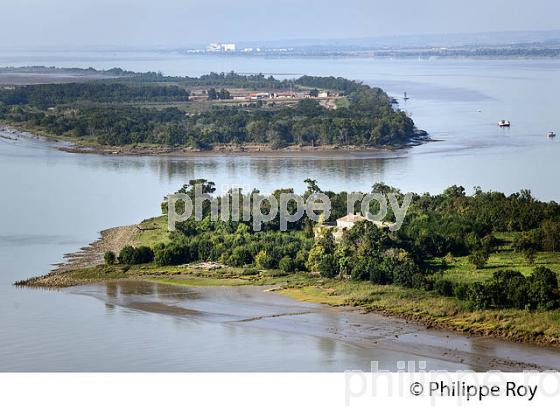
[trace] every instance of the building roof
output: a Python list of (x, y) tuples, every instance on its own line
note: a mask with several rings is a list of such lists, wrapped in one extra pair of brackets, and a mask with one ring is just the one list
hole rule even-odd
[(375, 225), (380, 228), (387, 228), (391, 226), (391, 223), (376, 220), (372, 220), (365, 217), (358, 213), (359, 214), (349, 214), (345, 216), (338, 219), (336, 220), (337, 224), (340, 223), (351, 223), (353, 224), (362, 221), (369, 221)]
[(337, 218), (337, 222), (351, 222), (355, 223), (360, 221), (367, 220), (367, 218), (359, 214), (349, 214), (345, 216), (338, 219)]

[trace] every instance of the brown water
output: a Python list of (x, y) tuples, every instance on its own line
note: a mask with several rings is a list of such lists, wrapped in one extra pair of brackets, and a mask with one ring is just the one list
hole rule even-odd
[[(55, 150), (51, 144), (21, 138), (0, 140), (0, 370), (107, 370), (111, 371), (156, 370), (338, 370), (369, 367), (371, 358), (387, 357), (394, 367), (396, 360), (421, 360), (426, 354), (405, 348), (406, 353), (345, 340), (324, 332), (290, 331), (312, 315), (289, 316), (234, 324), (186, 315), (172, 315), (84, 296), (80, 293), (14, 288), (13, 281), (48, 272), (51, 263), (60, 262), (64, 253), (72, 252), (96, 239), (99, 231), (108, 227), (131, 224), (159, 213), (160, 199), (190, 179), (203, 177), (221, 184), (243, 184), (267, 192), (280, 186), (291, 186), (301, 193), (305, 178), (315, 178), (325, 190), (367, 190), (374, 182), (383, 180), (406, 191), (437, 192), (453, 184), (510, 192), (529, 187), (538, 198), (560, 201), (557, 178), (560, 173), (560, 140), (545, 138), (546, 131), (560, 129), (557, 111), (557, 97), (560, 93), (559, 61), (451, 61), (327, 60), (297, 59), (289, 60), (197, 58), (154, 54), (150, 59), (118, 54), (109, 56), (74, 55), (42, 56), (0, 56), (0, 64), (11, 65), (37, 64), (104, 68), (115, 66), (137, 70), (161, 70), (170, 74), (192, 75), (210, 71), (272, 72), (342, 75), (382, 86), (398, 97), (406, 90), (411, 98), (405, 107), (420, 127), (429, 130), (435, 138), (445, 140), (396, 153), (373, 156), (351, 155), (341, 158), (268, 158), (264, 157), (140, 158), (69, 154)], [(519, 346), (512, 356), (540, 364), (541, 351)], [(478, 367), (478, 363), (449, 361), (429, 359), (429, 367)], [(510, 352), (511, 344), (484, 345), (476, 347), (491, 352)], [(500, 130), (495, 123), (504, 117), (513, 121), (511, 130)], [(447, 337), (430, 332), (429, 343), (439, 346)], [(414, 345), (414, 333), (399, 336), (400, 347), (409, 338)], [(322, 316), (325, 323), (337, 320), (337, 314)], [(236, 310), (237, 299), (229, 301), (227, 312)], [(274, 322), (273, 329), (264, 325)]]

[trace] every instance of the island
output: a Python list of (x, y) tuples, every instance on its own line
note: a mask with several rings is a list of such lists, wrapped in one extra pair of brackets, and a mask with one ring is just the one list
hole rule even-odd
[[(267, 152), (346, 151), (392, 149), (418, 144), (428, 140), (427, 133), (416, 128), (412, 119), (396, 106), (396, 102), (381, 89), (343, 78), (304, 76), (294, 79), (279, 79), (261, 74), (243, 75), (234, 72), (203, 75), (197, 78), (165, 76), (160, 73), (137, 73), (116, 69), (104, 71), (51, 69), (51, 75), (62, 75), (81, 80), (44, 84), (9, 84), (0, 87), (0, 123), (41, 135), (70, 142), (61, 149), (74, 152), (94, 152), (108, 154), (164, 154), (218, 152)], [(34, 78), (42, 72), (40, 68), (15, 70), (15, 74), (29, 73)]]
[[(323, 191), (317, 182), (308, 178), (304, 198), (320, 193), (327, 196), (332, 204), (330, 215), (315, 222), (306, 216), (288, 224), (283, 231), (278, 217), (264, 223), (260, 231), (254, 231), (251, 218), (245, 221), (214, 219), (209, 202), (205, 201), (201, 220), (189, 219), (175, 223), (176, 231), (168, 231), (169, 202), (162, 202), (162, 214), (133, 226), (114, 228), (103, 232), (101, 239), (76, 254), (69, 255), (69, 262), (48, 274), (15, 283), (19, 286), (55, 288), (130, 279), (182, 286), (225, 286), (268, 285), (269, 289), (301, 300), (339, 306), (349, 306), (422, 323), (429, 327), (439, 327), (475, 335), (488, 335), (519, 341), (555, 346), (560, 345), (560, 295), (558, 284), (560, 237), (560, 204), (536, 200), (527, 190), (509, 195), (476, 189), (473, 195), (467, 195), (463, 187), (453, 186), (438, 194), (414, 194), (402, 225), (397, 231), (389, 228), (395, 217), (390, 211), (383, 222), (347, 211), (348, 192)], [(184, 185), (177, 192), (192, 198), (198, 185), (209, 198), (215, 197), (215, 183), (199, 178)], [(393, 196), (400, 204), (406, 197), (399, 189), (378, 182), (369, 191)], [(241, 199), (257, 195), (258, 191), (244, 193), (238, 190)], [(293, 193), (293, 189), (283, 187), (272, 194)], [(379, 212), (379, 203), (371, 202), (370, 213)], [(233, 201), (235, 192), (231, 190), (226, 195)]]

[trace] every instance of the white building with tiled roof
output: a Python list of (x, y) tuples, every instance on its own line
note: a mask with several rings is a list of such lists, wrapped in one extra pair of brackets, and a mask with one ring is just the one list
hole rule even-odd
[(322, 223), (316, 227), (315, 232), (315, 236), (318, 237), (322, 235), (326, 230), (331, 230), (334, 238), (337, 241), (341, 241), (345, 229), (350, 229), (357, 223), (361, 221), (369, 221), (381, 229), (388, 229), (392, 223), (368, 219), (359, 213), (355, 214), (349, 214), (336, 220), (336, 225), (331, 223)]

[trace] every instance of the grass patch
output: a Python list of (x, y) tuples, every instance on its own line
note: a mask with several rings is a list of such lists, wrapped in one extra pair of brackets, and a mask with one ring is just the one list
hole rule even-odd
[(499, 270), (513, 270), (518, 271), (527, 276), (531, 274), (536, 267), (541, 266), (545, 266), (560, 275), (560, 252), (537, 252), (535, 260), (533, 264), (529, 263), (522, 254), (513, 251), (512, 244), (516, 234), (508, 232), (506, 233), (496, 233), (494, 236), (502, 242), (497, 251), (490, 255), (489, 259), (485, 267), (481, 269), (477, 269), (468, 261), (468, 257), (454, 257), (451, 262), (446, 258), (435, 258), (430, 261), (434, 266), (439, 267), (446, 266), (443, 271), (443, 277), (448, 280), (458, 283), (465, 283), (482, 282), (491, 278), (493, 273)]
[(337, 109), (342, 108), (349, 108), (350, 106), (350, 102), (347, 97), (343, 97), (336, 99), (336, 102), (335, 102)]
[(167, 243), (171, 242), (167, 225), (167, 217), (163, 215), (158, 217), (147, 219), (143, 221), (138, 225), (139, 229), (138, 235), (134, 238), (135, 246), (144, 246), (153, 247), (160, 243)]
[(498, 336), (513, 340), (556, 345), (560, 344), (560, 310), (534, 312), (512, 309), (470, 310), (464, 302), (454, 298), (439, 296), (434, 292), (412, 289), (407, 289), (391, 285), (376, 285), (366, 282), (361, 282), (330, 280), (317, 280), (313, 283), (305, 286), (284, 287), (282, 293), (300, 300), (337, 306), (348, 305), (420, 322), (429, 326), (445, 328), (466, 333)]

